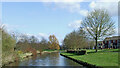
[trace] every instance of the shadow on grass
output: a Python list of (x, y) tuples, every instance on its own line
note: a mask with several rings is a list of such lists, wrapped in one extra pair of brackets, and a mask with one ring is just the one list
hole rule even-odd
[(87, 54), (93, 53), (97, 53), (95, 52), (87, 52)]
[[(74, 53), (69, 53), (71, 54), (66, 56), (78, 56), (80, 54)], [(66, 53), (67, 53), (67, 52), (66, 51)]]
[(71, 56), (77, 56), (79, 54), (75, 53), (71, 53), (74, 55), (68, 55)]

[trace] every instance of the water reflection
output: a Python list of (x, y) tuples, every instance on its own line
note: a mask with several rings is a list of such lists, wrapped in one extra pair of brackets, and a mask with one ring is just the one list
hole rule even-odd
[(54, 53), (45, 53), (41, 55), (39, 53), (36, 57), (34, 56), (31, 58), (25, 59), (27, 60), (17, 62), (9, 65), (12, 66), (81, 66), (81, 65), (73, 61), (62, 56), (57, 52), (52, 52)]

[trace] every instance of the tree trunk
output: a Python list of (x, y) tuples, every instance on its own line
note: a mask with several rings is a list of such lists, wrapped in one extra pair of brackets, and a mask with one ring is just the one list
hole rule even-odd
[(96, 35), (96, 40), (95, 38), (96, 42), (96, 48), (95, 46), (96, 49), (96, 53), (98, 48), (97, 45), (97, 33)]

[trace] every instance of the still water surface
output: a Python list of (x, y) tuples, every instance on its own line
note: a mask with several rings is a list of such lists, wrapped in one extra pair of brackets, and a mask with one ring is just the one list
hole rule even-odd
[(61, 56), (59, 52), (53, 52), (51, 53), (45, 53), (41, 55), (39, 54), (35, 57), (29, 58), (23, 61), (21, 61), (14, 63), (10, 64), (10, 66), (83, 66), (69, 59), (62, 56)]

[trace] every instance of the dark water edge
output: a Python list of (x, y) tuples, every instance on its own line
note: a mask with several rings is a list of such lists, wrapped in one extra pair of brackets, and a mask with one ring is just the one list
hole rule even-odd
[(85, 68), (87, 67), (77, 66), (6, 66), (4, 67), (1, 68)]
[(69, 59), (62, 56), (61, 56), (59, 52), (54, 52), (50, 53), (45, 53), (41, 55), (39, 53), (36, 57), (32, 57), (27, 59), (23, 61), (19, 61), (14, 63), (12, 63), (6, 66), (8, 66), (13, 68), (16, 67), (14, 68), (19, 67), (25, 68), (24, 67), (26, 68), (26, 66), (31, 67), (36, 67), (34, 68), (38, 67), (36, 68), (42, 67), (46, 67), (44, 66), (48, 67), (52, 67), (51, 66), (59, 68), (59, 67), (63, 67), (61, 68), (66, 67), (64, 68), (69, 67), (74, 67), (72, 66), (76, 67), (80, 67), (78, 68), (82, 67), (83, 68), (83, 66)]

